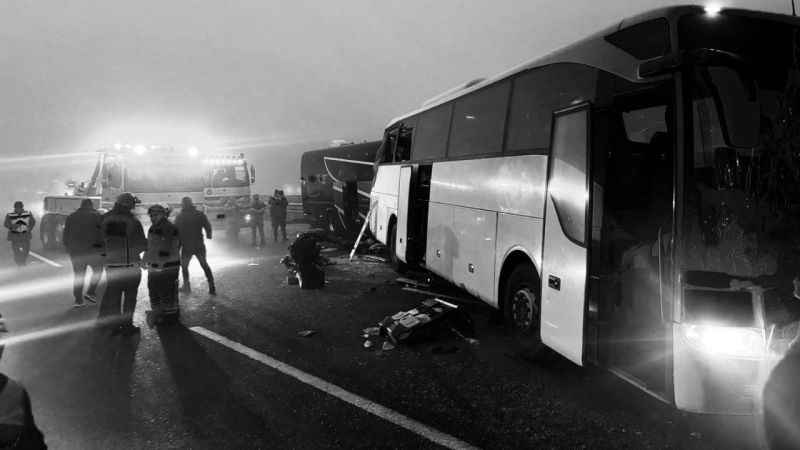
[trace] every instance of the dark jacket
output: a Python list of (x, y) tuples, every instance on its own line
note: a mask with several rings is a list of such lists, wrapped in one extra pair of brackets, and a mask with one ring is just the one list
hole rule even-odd
[(144, 261), (149, 264), (152, 269), (160, 269), (172, 267), (179, 267), (180, 263), (180, 248), (179, 231), (166, 217), (158, 223), (153, 225), (149, 228), (147, 238), (148, 242), (148, 246), (144, 256)]
[(261, 199), (251, 202), (250, 209), (252, 220), (251, 224), (255, 225), (256, 224), (263, 224), (264, 218), (264, 214), (266, 207), (265, 203)]
[(274, 222), (279, 222), (281, 223), (286, 221), (287, 213), (288, 202), (285, 196), (278, 196), (274, 197), (271, 197), (269, 201), (270, 213), (271, 220)]
[(38, 449), (47, 449), (43, 435), (34, 422), (29, 396), (24, 387), (0, 373), (0, 448)]
[(5, 218), (4, 225), (9, 231), (8, 232), (7, 239), (12, 241), (25, 240), (25, 239), (30, 240), (32, 235), (32, 231), (36, 223), (35, 219), (29, 211), (23, 210), (20, 214), (13, 211), (7, 214)]
[(177, 216), (175, 222), (180, 237), (181, 245), (184, 251), (191, 251), (197, 249), (204, 248), (203, 230), (205, 230), (205, 235), (208, 239), (212, 239), (212, 229), (206, 214), (194, 208), (184, 208)]
[(93, 207), (81, 207), (66, 218), (63, 236), (63, 242), (65, 247), (70, 255), (86, 255), (94, 253), (98, 254), (102, 253), (103, 247), (103, 237), (101, 229), (102, 217)]
[(102, 217), (101, 229), (104, 243), (104, 265), (109, 266), (123, 266), (140, 264), (140, 254), (147, 249), (147, 241), (141, 223), (135, 218), (131, 212), (115, 208)]

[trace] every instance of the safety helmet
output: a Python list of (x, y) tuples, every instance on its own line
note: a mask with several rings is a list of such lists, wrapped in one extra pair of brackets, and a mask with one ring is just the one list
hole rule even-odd
[(128, 209), (133, 209), (138, 200), (130, 193), (125, 192), (119, 195), (116, 202), (119, 206), (124, 207)]
[(152, 204), (148, 209), (148, 214), (151, 215), (157, 213), (168, 215), (169, 209), (165, 205), (159, 204)]

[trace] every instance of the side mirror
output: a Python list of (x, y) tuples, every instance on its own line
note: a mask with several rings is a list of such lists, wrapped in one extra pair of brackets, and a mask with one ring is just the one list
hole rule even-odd
[(251, 184), (255, 182), (255, 167), (251, 165), (250, 168), (250, 182)]

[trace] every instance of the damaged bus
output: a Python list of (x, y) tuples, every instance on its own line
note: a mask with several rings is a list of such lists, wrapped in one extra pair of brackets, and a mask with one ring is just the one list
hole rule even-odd
[(800, 20), (788, 16), (734, 9), (720, 11), (691, 6), (660, 9), (639, 15), (554, 53), (441, 97), (388, 123), (376, 162), (377, 170), (371, 194), (370, 230), (389, 248), (395, 265), (417, 265), (441, 276), (502, 311), (507, 324), (528, 348), (549, 347), (578, 365), (599, 364), (656, 397), (686, 411), (713, 413), (755, 413), (766, 377), (797, 336), (800, 311), (800, 154), (795, 147), (800, 131)]

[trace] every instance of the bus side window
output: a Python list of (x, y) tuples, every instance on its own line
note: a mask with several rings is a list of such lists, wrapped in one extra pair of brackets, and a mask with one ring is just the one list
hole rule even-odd
[(395, 162), (406, 161), (411, 159), (411, 150), (413, 134), (413, 123), (410, 127), (405, 121), (400, 127), (398, 131), (397, 142), (395, 153)]

